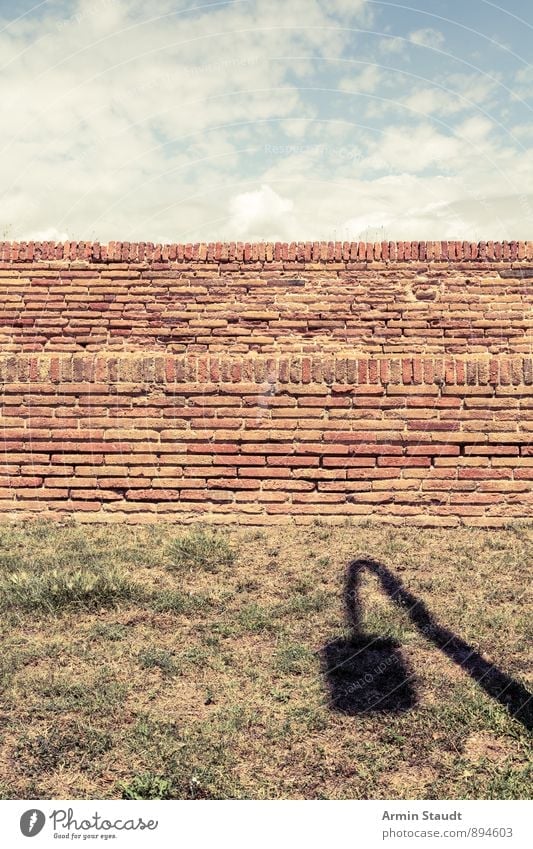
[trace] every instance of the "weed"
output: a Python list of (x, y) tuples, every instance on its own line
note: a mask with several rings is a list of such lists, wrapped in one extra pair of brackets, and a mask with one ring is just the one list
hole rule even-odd
[(238, 612), (237, 619), (238, 624), (244, 632), (257, 633), (263, 631), (273, 631), (278, 628), (274, 620), (273, 612), (269, 609), (255, 603), (243, 605)]
[(104, 667), (96, 675), (85, 680), (75, 679), (61, 672), (43, 676), (42, 673), (30, 675), (27, 674), (18, 681), (18, 697), (29, 703), (32, 698), (38, 698), (39, 711), (60, 714), (74, 711), (102, 715), (110, 713), (120, 705), (126, 694), (126, 686), (116, 680), (112, 671)]
[(242, 581), (238, 581), (235, 587), (236, 592), (241, 593), (247, 593), (254, 592), (260, 589), (260, 582), (254, 579), (247, 579)]
[(163, 721), (147, 715), (140, 715), (133, 729), (130, 740), (130, 745), (133, 751), (141, 751), (148, 754), (151, 761), (157, 761), (166, 760), (175, 753), (179, 743), (179, 729), (177, 723), (173, 721)]
[(284, 674), (297, 675), (301, 675), (307, 670), (312, 659), (312, 654), (307, 647), (299, 644), (287, 644), (277, 650), (275, 658), (275, 667), (279, 673)]
[(316, 613), (325, 609), (331, 602), (331, 597), (326, 593), (321, 590), (311, 595), (298, 594), (292, 597), (286, 602), (278, 606), (276, 610), (276, 615), (280, 617), (286, 617), (301, 618), (306, 616), (311, 613)]
[(307, 732), (312, 732), (323, 731), (327, 726), (327, 720), (324, 711), (314, 707), (304, 706), (289, 709), (288, 716), (288, 723), (305, 728)]
[(310, 530), (310, 532), (314, 538), (321, 541), (325, 541), (329, 539), (332, 533), (332, 528), (320, 519), (315, 519)]
[(121, 793), (122, 799), (133, 800), (162, 800), (172, 798), (172, 782), (167, 778), (149, 773), (142, 773), (144, 774), (134, 776), (128, 783), (123, 782), (119, 782), (117, 786)]
[(167, 548), (167, 555), (172, 569), (179, 571), (199, 571), (216, 572), (221, 568), (232, 566), (235, 559), (235, 553), (229, 545), (224, 536), (214, 532), (199, 530), (194, 530), (171, 541)]
[(144, 650), (139, 653), (139, 662), (142, 668), (159, 668), (164, 675), (169, 676), (176, 674), (178, 670), (175, 661), (174, 655), (166, 650), (151, 647)]
[(202, 646), (198, 646), (192, 645), (179, 654), (180, 660), (190, 667), (197, 667), (201, 668), (210, 666), (214, 654), (215, 653)]
[(273, 689), (269, 694), (272, 699), (277, 702), (284, 704), (290, 701), (290, 690), (282, 689)]
[(96, 638), (101, 638), (113, 642), (123, 641), (128, 635), (128, 628), (122, 624), (116, 623), (111, 623), (97, 622), (90, 631), (90, 636)]
[(215, 602), (209, 597), (203, 594), (187, 593), (177, 590), (166, 590), (155, 594), (152, 598), (151, 605), (156, 612), (171, 612), (180, 615), (188, 615), (205, 611), (212, 607)]
[(252, 542), (264, 542), (267, 538), (265, 531), (259, 529), (249, 532), (248, 536), (248, 540)]

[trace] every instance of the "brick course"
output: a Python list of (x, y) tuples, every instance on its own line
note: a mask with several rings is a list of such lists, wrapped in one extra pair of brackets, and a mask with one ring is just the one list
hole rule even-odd
[(494, 526), (531, 515), (533, 401), (532, 314), (533, 242), (486, 243), (446, 242), (153, 245), (122, 243), (0, 243), (0, 367), (3, 453), (0, 468), (0, 513), (11, 518), (74, 512), (87, 521), (145, 521), (206, 518), (255, 524), (352, 516), (395, 523), (442, 525), (473, 524)]

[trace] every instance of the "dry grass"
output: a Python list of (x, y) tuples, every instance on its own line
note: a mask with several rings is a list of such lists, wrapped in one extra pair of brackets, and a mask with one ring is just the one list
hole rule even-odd
[(518, 525), (501, 531), (400, 529), (350, 524), (327, 526), (318, 522), (305, 528), (277, 527), (262, 532), (233, 528), (199, 537), (180, 527), (62, 527), (40, 523), (0, 528), (1, 655), (0, 782), (3, 798), (521, 798), (531, 791), (530, 742), (525, 727), (425, 637), (383, 593), (372, 576), (365, 578), (362, 595), (364, 631), (395, 640), (410, 671), (417, 704), (403, 712), (344, 715), (331, 708), (320, 659), (323, 646), (349, 634), (343, 607), (343, 585), (347, 562), (364, 553), (380, 560), (429, 608), (435, 618), (515, 679), (527, 685), (528, 568), (532, 551), (529, 530)]

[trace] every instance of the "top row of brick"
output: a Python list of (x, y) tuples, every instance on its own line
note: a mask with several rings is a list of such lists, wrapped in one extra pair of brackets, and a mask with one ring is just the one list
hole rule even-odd
[(246, 243), (242, 242), (216, 243), (163, 244), (123, 242), (110, 242), (106, 245), (95, 242), (68, 242), (63, 243), (51, 242), (0, 242), (0, 262), (81, 261), (93, 263), (167, 263), (171, 262), (226, 263), (265, 263), (288, 262), (309, 263), (382, 262), (446, 262), (453, 263), (466, 261), (489, 262), (533, 261), (533, 241), (468, 242), (464, 241), (382, 242), (278, 242)]

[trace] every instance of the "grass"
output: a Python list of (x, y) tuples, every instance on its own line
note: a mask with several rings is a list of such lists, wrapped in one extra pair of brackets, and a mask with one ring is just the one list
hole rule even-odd
[(200, 570), (210, 572), (217, 572), (225, 567), (230, 567), (234, 562), (235, 554), (225, 538), (218, 533), (206, 530), (193, 530), (187, 534), (174, 538), (168, 545), (167, 554), (172, 568), (179, 572)]
[(346, 564), (364, 553), (382, 561), (428, 608), (434, 617), (514, 679), (527, 685), (528, 656), (530, 532), (520, 524), (499, 531), (402, 529), (351, 524), (219, 530), (158, 526), (110, 527), (34, 522), (0, 527), (0, 797), (5, 798), (121, 798), (128, 799), (299, 798), (339, 799), (348, 798), (526, 798), (531, 788), (531, 741), (524, 726), (415, 628), (404, 611), (391, 604), (372, 575), (365, 576), (361, 592), (363, 631), (396, 646), (411, 674), (416, 703), (405, 712), (344, 714), (331, 709), (322, 660), (325, 645), (350, 643), (343, 596)]
[(74, 767), (78, 770), (93, 772), (100, 757), (113, 747), (112, 735), (96, 727), (86, 725), (78, 720), (70, 720), (57, 729), (51, 727), (42, 733), (21, 735), (14, 749), (20, 771), (25, 775), (30, 777), (39, 776), (44, 772), (57, 771)]
[(89, 572), (79, 569), (60, 568), (37, 574), (24, 570), (14, 570), (0, 580), (0, 610), (18, 609), (29, 612), (39, 610), (54, 612), (67, 608), (92, 609), (115, 606), (122, 601), (135, 599), (136, 593), (136, 586), (122, 574), (113, 568), (101, 569), (93, 567)]
[(133, 776), (129, 782), (123, 782), (119, 783), (119, 788), (122, 792), (122, 798), (129, 800), (157, 800), (168, 799), (172, 797), (173, 786), (171, 780), (163, 777), (154, 775), (150, 773), (144, 773), (140, 775)]
[(173, 676), (177, 671), (173, 653), (156, 647), (150, 647), (139, 652), (139, 662), (142, 668), (146, 669), (155, 668), (159, 669), (164, 675)]

